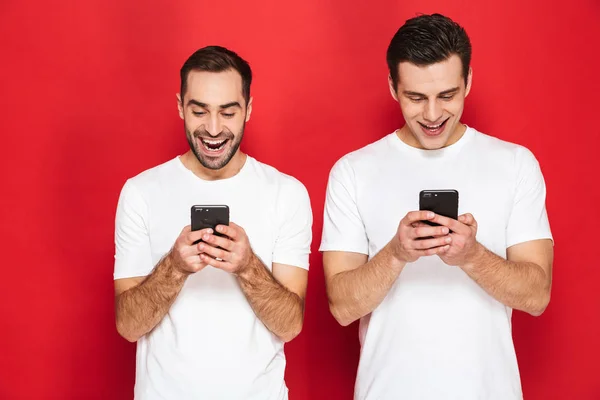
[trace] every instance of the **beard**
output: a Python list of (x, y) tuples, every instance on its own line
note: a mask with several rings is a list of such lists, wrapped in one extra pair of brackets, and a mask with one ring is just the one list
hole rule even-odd
[[(213, 170), (219, 170), (226, 166), (237, 152), (240, 146), (244, 133), (245, 121), (237, 135), (234, 135), (228, 128), (224, 128), (217, 136), (210, 135), (204, 128), (200, 127), (192, 132), (187, 129), (184, 122), (187, 140), (191, 150), (203, 167)], [(200, 139), (213, 140), (227, 140), (222, 146), (226, 146), (225, 152), (221, 155), (213, 157), (204, 153), (200, 146), (203, 146)]]

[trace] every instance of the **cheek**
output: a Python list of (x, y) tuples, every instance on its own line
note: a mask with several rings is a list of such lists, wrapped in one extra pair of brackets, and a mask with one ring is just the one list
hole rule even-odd
[(239, 116), (236, 115), (233, 119), (231, 119), (226, 121), (225, 124), (230, 131), (236, 134), (240, 132), (243, 128), (245, 121), (245, 115), (243, 114)]
[(195, 118), (188, 118), (184, 119), (184, 124), (187, 132), (188, 132), (192, 134), (202, 126), (201, 122), (196, 120)]
[(464, 105), (464, 101), (462, 100), (456, 100), (447, 104), (445, 108), (448, 112), (454, 115), (459, 114), (462, 110)]
[(418, 104), (417, 104), (410, 102), (402, 102), (401, 107), (402, 113), (405, 120), (410, 120), (419, 117), (422, 113), (422, 107)]

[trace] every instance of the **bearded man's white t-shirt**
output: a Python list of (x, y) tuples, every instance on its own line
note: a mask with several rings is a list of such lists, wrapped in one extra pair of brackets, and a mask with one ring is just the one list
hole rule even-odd
[[(177, 298), (161, 322), (137, 342), (135, 400), (175, 399), (280, 400), (289, 398), (284, 376), (286, 361), (283, 342), (268, 330), (253, 311), (234, 276), (221, 270), (208, 266), (199, 272), (189, 276)], [(169, 250), (184, 227), (190, 224), (190, 210), (193, 205), (226, 204), (230, 210), (230, 221), (240, 225), (246, 232), (253, 250), (270, 271), (274, 262), (307, 269), (312, 235), (312, 215), (309, 197), (304, 184), (249, 156), (240, 172), (229, 179), (206, 181), (199, 178), (184, 166), (178, 157), (129, 179), (123, 187), (117, 206), (115, 240), (116, 246), (114, 279), (147, 276)]]

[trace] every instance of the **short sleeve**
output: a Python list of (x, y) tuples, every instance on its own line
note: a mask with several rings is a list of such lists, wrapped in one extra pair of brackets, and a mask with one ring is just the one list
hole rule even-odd
[(272, 262), (282, 264), (293, 266), (309, 270), (309, 262), (310, 248), (312, 240), (312, 226), (313, 218), (309, 195), (304, 185), (293, 178), (288, 178), (283, 184), (280, 191), (277, 207), (277, 219), (279, 227), (277, 236), (273, 252)]
[(327, 188), (323, 225), (323, 232), (320, 251), (342, 251), (368, 254), (368, 241), (364, 225), (358, 209), (356, 194), (356, 181), (354, 173), (347, 159), (343, 158), (335, 164), (330, 173)]
[(128, 278), (132, 277), (145, 276), (151, 273), (153, 267), (151, 256), (151, 251), (147, 227), (148, 215), (148, 208), (146, 203), (138, 189), (128, 180), (123, 187), (119, 199), (117, 207), (115, 223), (115, 256), (114, 279)]
[(529, 241), (541, 239), (552, 239), (545, 203), (546, 195), (546, 188), (543, 176), (538, 162), (534, 155), (527, 149), (523, 147), (519, 147), (516, 156), (516, 183), (514, 201), (506, 230), (506, 238), (507, 248), (517, 244)]

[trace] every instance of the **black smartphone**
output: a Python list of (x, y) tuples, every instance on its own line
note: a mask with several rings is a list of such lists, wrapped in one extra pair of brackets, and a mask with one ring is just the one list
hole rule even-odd
[[(458, 207), (459, 195), (457, 190), (449, 189), (451, 190), (424, 190), (420, 192), (419, 199), (419, 209), (422, 210), (432, 211), (436, 214), (455, 219), (458, 219)], [(440, 225), (427, 220), (426, 220), (422, 222), (434, 226)]]
[(208, 228), (212, 228), (215, 235), (224, 236), (216, 231), (216, 225), (229, 225), (229, 207), (226, 205), (195, 205), (191, 207), (191, 230), (195, 231)]

